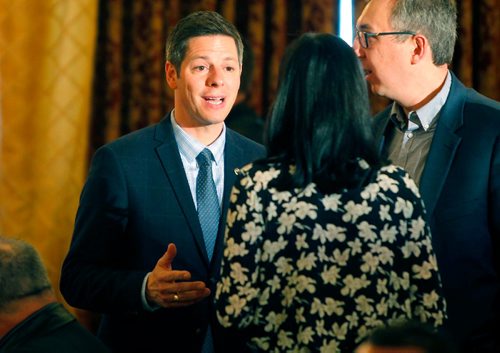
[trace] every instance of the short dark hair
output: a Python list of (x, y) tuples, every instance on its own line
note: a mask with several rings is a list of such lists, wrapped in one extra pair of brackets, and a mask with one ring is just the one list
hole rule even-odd
[(442, 333), (439, 333), (435, 328), (423, 323), (414, 321), (402, 321), (386, 326), (382, 326), (374, 329), (364, 341), (378, 347), (389, 347), (394, 348), (409, 347), (413, 347), (421, 349), (426, 353), (458, 353), (457, 348), (449, 337)]
[(22, 240), (0, 236), (0, 310), (2, 309), (14, 300), (41, 293), (52, 288), (45, 268), (37, 252), (33, 246)]
[(233, 38), (237, 48), (239, 62), (241, 66), (243, 54), (243, 44), (239, 33), (235, 26), (218, 13), (211, 11), (200, 11), (194, 12), (183, 18), (178, 22), (168, 37), (166, 44), (166, 60), (173, 64), (179, 74), (182, 61), (184, 60), (189, 40), (194, 37), (214, 35), (225, 35)]
[[(270, 157), (283, 158), (296, 166), (292, 179), (292, 187), (303, 187), (314, 181), (322, 192), (332, 192), (341, 188), (349, 188), (358, 185), (365, 177), (367, 171), (359, 169), (359, 159), (363, 159), (371, 166), (377, 168), (382, 164), (380, 156), (375, 144), (372, 130), (367, 89), (362, 68), (352, 48), (340, 38), (330, 34), (319, 34), (307, 33), (298, 38), (286, 51), (280, 70), (280, 81), (277, 96), (270, 113), (266, 138)], [(289, 173), (280, 173), (284, 176)]]

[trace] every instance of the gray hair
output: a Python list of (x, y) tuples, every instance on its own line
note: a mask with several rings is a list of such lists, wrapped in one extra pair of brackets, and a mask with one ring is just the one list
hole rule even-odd
[(22, 240), (0, 236), (0, 309), (2, 309), (14, 300), (41, 293), (52, 288), (45, 268), (39, 255), (33, 246)]
[(403, 31), (410, 30), (424, 35), (429, 41), (432, 52), (433, 61), (435, 65), (451, 64), (453, 56), (454, 48), (457, 37), (457, 10), (455, 0), (396, 0), (391, 16), (392, 25), (395, 31)]
[(184, 60), (189, 40), (194, 37), (216, 35), (225, 35), (233, 38), (237, 48), (238, 56), (238, 60), (241, 66), (243, 55), (243, 45), (241, 37), (236, 27), (222, 16), (216, 12), (210, 11), (198, 11), (190, 14), (179, 21), (169, 36), (166, 43), (166, 60), (171, 62), (177, 70), (177, 75), (179, 75), (182, 61)]

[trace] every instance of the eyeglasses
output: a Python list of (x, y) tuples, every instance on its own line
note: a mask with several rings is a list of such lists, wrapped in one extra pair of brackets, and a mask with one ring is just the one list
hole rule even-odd
[(379, 32), (377, 33), (361, 31), (357, 29), (356, 30), (356, 36), (362, 48), (367, 49), (369, 46), (369, 39), (370, 37), (374, 37), (386, 35), (416, 35), (417, 33), (413, 31), (407, 31), (385, 32)]

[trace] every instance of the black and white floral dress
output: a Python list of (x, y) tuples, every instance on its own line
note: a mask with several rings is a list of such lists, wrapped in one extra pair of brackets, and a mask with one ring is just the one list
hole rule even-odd
[(440, 326), (445, 318), (445, 306), (429, 229), (425, 221), (424, 208), (415, 184), (404, 170), (391, 164), (375, 172), (370, 182), (361, 187), (332, 194), (322, 194), (313, 183), (300, 190), (280, 191), (268, 185), (281, 173), (279, 165), (270, 162), (265, 164), (249, 165), (241, 170), (241, 177), (233, 187), (228, 214), (220, 282), (217, 286), (216, 297), (217, 318), (224, 327), (239, 331), (254, 350), (269, 352), (351, 352), (363, 337), (374, 327), (400, 319), (413, 319)]

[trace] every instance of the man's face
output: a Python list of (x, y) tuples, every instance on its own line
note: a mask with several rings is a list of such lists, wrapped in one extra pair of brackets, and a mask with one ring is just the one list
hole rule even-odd
[[(406, 73), (409, 67), (413, 49), (409, 40), (410, 35), (402, 38), (392, 35), (369, 37), (369, 44), (368, 48), (362, 48), (358, 39), (354, 40), (354, 49), (363, 66), (365, 73), (365, 77), (369, 84), (373, 93), (396, 100), (404, 89)], [(390, 17), (395, 0), (371, 0), (364, 9), (357, 21), (357, 29), (362, 31), (375, 33), (382, 32), (392, 32), (394, 30), (390, 22)], [(403, 42), (398, 41), (397, 39), (407, 39)]]
[(239, 64), (238, 55), (236, 44), (232, 37), (223, 35), (211, 35), (191, 38), (188, 43), (185, 57), (181, 64), (179, 74), (171, 63), (167, 61), (166, 68), (167, 82), (174, 91), (175, 117), (178, 124), (185, 128), (193, 128), (220, 124), (224, 121), (232, 107), (239, 89), (241, 68)]

